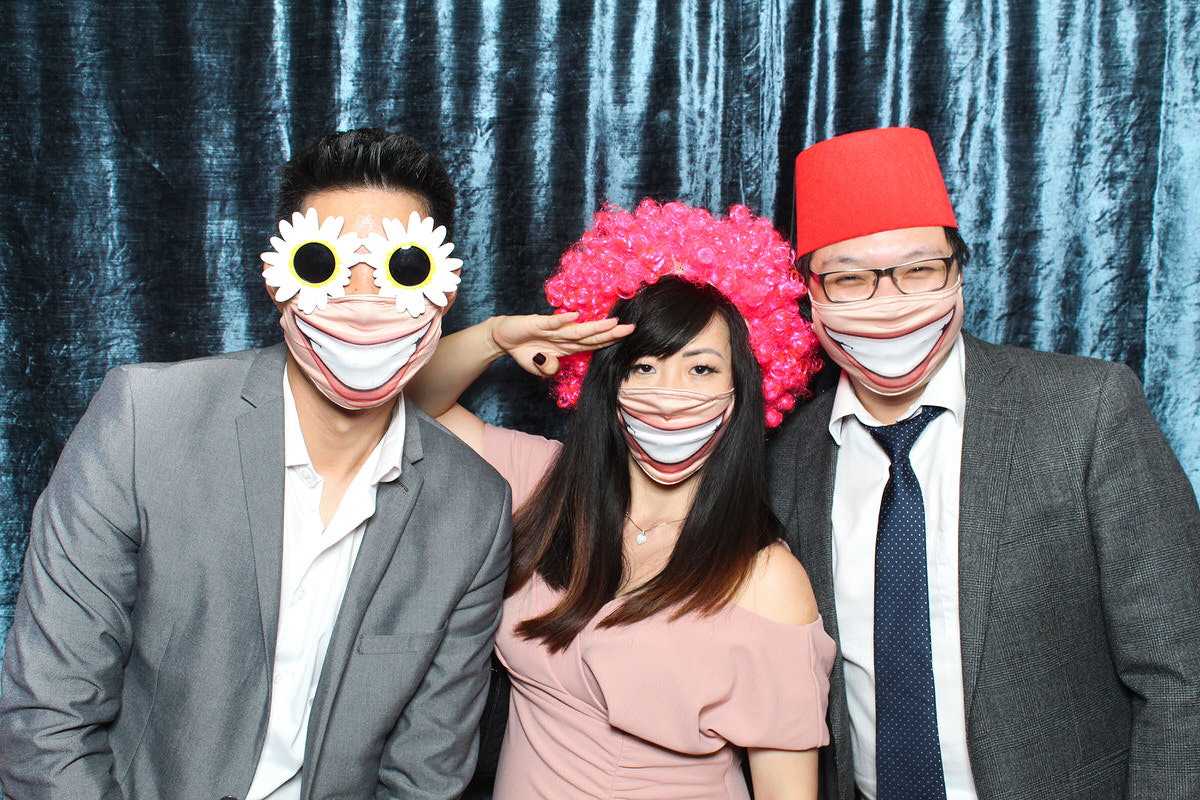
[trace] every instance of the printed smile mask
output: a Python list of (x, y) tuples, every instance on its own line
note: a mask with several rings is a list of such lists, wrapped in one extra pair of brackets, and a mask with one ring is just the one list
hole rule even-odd
[(954, 284), (935, 292), (889, 296), (845, 303), (823, 303), (812, 300), (813, 329), (826, 353), (848, 373), (875, 393), (887, 396), (899, 395), (921, 385), (929, 379), (952, 347), (962, 326), (963, 304), (961, 276)]
[[(348, 410), (379, 406), (398, 395), (407, 382), (433, 354), (441, 332), (441, 318), (458, 283), (462, 260), (448, 257), (454, 246), (445, 240), (446, 229), (414, 212), (406, 226), (397, 220), (382, 220), (385, 236), (373, 233), (364, 239), (353, 232), (342, 234), (343, 218), (331, 217), (318, 224), (316, 210), (310, 208), (306, 214), (294, 213), (291, 223), (279, 222), (280, 237), (272, 237), (273, 251), (262, 254), (265, 280), (277, 302), (285, 302), (280, 321), (287, 347), (304, 374), (332, 402)], [(362, 263), (372, 267), (379, 295), (345, 295), (352, 266)]]
[(652, 479), (664, 485), (673, 485), (681, 482), (699, 470), (707, 460), (720, 436), (733, 405), (734, 389), (714, 395), (675, 389), (639, 387), (619, 389), (617, 400), (622, 429), (631, 454), (643, 471)]

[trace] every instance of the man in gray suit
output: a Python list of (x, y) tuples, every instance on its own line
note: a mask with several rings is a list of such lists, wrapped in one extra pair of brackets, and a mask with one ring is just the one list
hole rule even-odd
[(815, 333), (841, 372), (837, 385), (792, 415), (771, 444), (772, 495), (794, 549), (808, 569), (823, 619), (841, 649), (831, 677), (830, 745), (822, 751), (822, 791), (825, 798), (1056, 798), (1200, 798), (1200, 516), (1192, 489), (1149, 412), (1138, 382), (1128, 368), (1101, 361), (994, 346), (962, 333), (962, 282), (967, 256), (929, 139), (921, 130), (897, 128), (852, 133), (816, 144), (795, 163), (799, 266), (810, 292)]
[(470, 775), (510, 545), (509, 488), (472, 451), (401, 397), (402, 387), (433, 351), (462, 266), (444, 240), (454, 212), (454, 189), (440, 161), (406, 136), (361, 129), (323, 137), (283, 167), (280, 234), (264, 256), (264, 278), (280, 312), (286, 345), (175, 364), (139, 364), (111, 371), (68, 442), (35, 512), (22, 585), (7, 646), (0, 697), (0, 778), (6, 798), (450, 798), (459, 796)]

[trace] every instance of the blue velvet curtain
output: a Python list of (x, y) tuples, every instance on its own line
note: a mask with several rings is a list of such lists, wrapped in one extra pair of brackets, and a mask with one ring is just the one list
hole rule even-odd
[[(207, 2), (203, 0), (5, 0), (0, 13), (0, 639), (7, 630), (33, 505), (69, 432), (107, 368), (123, 362), (185, 358), (257, 345), (279, 338), (257, 260), (273, 227), (274, 168), (300, 143), (324, 131), (370, 124), (407, 131), (444, 157), (462, 192), (455, 252), (466, 260), (463, 290), (447, 327), (466, 325), (493, 313), (545, 309), (539, 283), (600, 203), (679, 198), (717, 210), (743, 202), (789, 230), (791, 161), (802, 147), (834, 134), (880, 125), (911, 124), (930, 130), (965, 234), (976, 255), (967, 279), (968, 329), (988, 340), (1125, 361), (1143, 376), (1151, 405), (1195, 484), (1200, 485), (1200, 268), (1200, 24), (1196, 0), (965, 0), (951, 3), (872, 0), (635, 0)], [(561, 424), (542, 386), (502, 366), (469, 402), (489, 420), (550, 433)]]

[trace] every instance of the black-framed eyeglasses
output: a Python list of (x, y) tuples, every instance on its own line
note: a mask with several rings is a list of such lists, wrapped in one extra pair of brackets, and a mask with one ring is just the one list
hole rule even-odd
[(937, 291), (947, 286), (955, 256), (923, 259), (887, 268), (865, 268), (818, 273), (812, 273), (820, 284), (829, 302), (840, 303), (866, 300), (873, 297), (883, 276), (888, 276), (901, 294), (916, 294)]

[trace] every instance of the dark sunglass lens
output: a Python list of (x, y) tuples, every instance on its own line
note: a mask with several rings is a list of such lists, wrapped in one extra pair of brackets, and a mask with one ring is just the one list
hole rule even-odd
[(323, 283), (333, 276), (336, 268), (336, 260), (333, 252), (324, 244), (317, 242), (308, 242), (300, 247), (295, 253), (293, 261), (296, 274), (302, 280), (311, 284), (319, 284)]
[(432, 265), (426, 252), (418, 247), (399, 248), (389, 257), (388, 268), (390, 276), (397, 284), (407, 287), (415, 287), (424, 283), (428, 278), (432, 270)]

